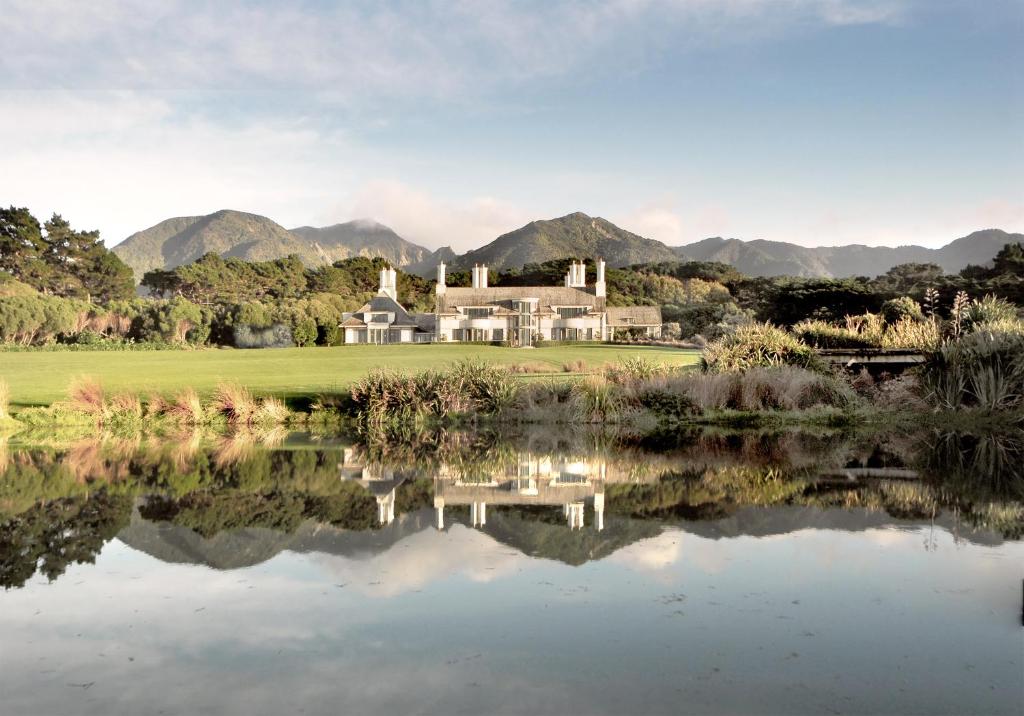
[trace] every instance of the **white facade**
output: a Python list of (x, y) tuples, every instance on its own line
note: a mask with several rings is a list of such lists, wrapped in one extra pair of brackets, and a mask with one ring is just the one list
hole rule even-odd
[(346, 315), (342, 325), (346, 343), (490, 342), (526, 347), (545, 341), (608, 341), (625, 331), (656, 337), (661, 335), (661, 308), (646, 306), (619, 308), (606, 306), (605, 262), (596, 261), (596, 282), (587, 286), (585, 263), (573, 261), (565, 277), (564, 286), (544, 287), (489, 287), (488, 268), (479, 264), (471, 269), (471, 287), (454, 287), (446, 285), (446, 265), (438, 265), (435, 312), (431, 314), (408, 314), (398, 302), (395, 270), (388, 268), (381, 271), (380, 290), (375, 298), (355, 313)]

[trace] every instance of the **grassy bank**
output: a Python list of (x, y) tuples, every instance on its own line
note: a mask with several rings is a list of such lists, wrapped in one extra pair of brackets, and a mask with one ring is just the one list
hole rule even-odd
[(191, 386), (202, 397), (210, 396), (222, 380), (240, 384), (258, 394), (271, 394), (287, 399), (341, 391), (376, 367), (407, 371), (446, 367), (460, 360), (473, 359), (492, 364), (511, 365), (526, 363), (550, 366), (551, 372), (561, 373), (565, 365), (582, 362), (595, 368), (639, 355), (652, 362), (676, 365), (694, 365), (700, 357), (697, 351), (657, 347), (595, 344), (591, 345), (559, 345), (523, 350), (484, 345), (362, 346), (253, 350), (223, 350), (132, 352), (0, 353), (0, 379), (6, 380), (11, 389), (10, 402), (13, 409), (34, 405), (48, 405), (65, 397), (72, 379), (84, 375), (94, 377), (109, 391), (129, 391), (145, 395), (152, 392), (171, 393)]

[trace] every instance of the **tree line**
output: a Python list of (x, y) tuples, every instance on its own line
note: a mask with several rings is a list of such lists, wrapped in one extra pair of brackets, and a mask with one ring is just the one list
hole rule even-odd
[[(173, 269), (148, 271), (141, 279), (138, 296), (130, 268), (102, 244), (97, 231), (76, 231), (59, 214), (42, 224), (25, 208), (0, 209), (0, 344), (30, 346), (53, 344), (112, 348), (192, 344), (249, 347), (340, 344), (342, 337), (339, 325), (345, 312), (355, 311), (376, 293), (384, 258), (355, 257), (312, 269), (295, 256), (257, 263), (211, 254)], [(673, 336), (714, 338), (754, 319), (788, 327), (808, 319), (838, 321), (845, 316), (879, 312), (886, 301), (906, 295), (924, 303), (928, 291), (937, 305), (949, 307), (960, 291), (973, 299), (992, 294), (1024, 307), (1024, 246), (1010, 243), (999, 252), (991, 266), (970, 266), (956, 274), (946, 274), (936, 264), (902, 264), (879, 276), (846, 278), (749, 277), (726, 264), (709, 262), (666, 262), (607, 269), (608, 303), (613, 306), (659, 305)], [(572, 257), (490, 273), (489, 282), (492, 286), (561, 285)], [(434, 281), (397, 271), (399, 299), (410, 312), (434, 310)], [(470, 286), (470, 271), (452, 271), (446, 279), (451, 286)], [(588, 264), (588, 285), (596, 281), (595, 266)]]

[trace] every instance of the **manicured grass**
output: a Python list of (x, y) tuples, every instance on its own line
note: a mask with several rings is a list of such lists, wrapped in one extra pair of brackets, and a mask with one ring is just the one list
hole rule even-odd
[(71, 379), (84, 375), (98, 379), (108, 391), (125, 390), (168, 393), (189, 385), (202, 394), (209, 394), (220, 380), (237, 382), (260, 394), (274, 394), (286, 398), (308, 396), (339, 389), (377, 367), (406, 371), (445, 366), (467, 357), (505, 364), (528, 363), (549, 363), (555, 373), (566, 363), (583, 359), (592, 368), (638, 355), (653, 362), (683, 365), (697, 363), (698, 351), (657, 347), (594, 345), (560, 345), (530, 349), (515, 349), (482, 345), (358, 346), (249, 350), (233, 350), (106, 352), (0, 352), (0, 377), (10, 384), (12, 406), (46, 405), (64, 398)]

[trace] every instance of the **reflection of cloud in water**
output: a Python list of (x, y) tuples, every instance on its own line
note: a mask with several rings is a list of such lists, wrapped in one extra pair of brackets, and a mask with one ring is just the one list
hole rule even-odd
[(680, 530), (670, 529), (656, 536), (638, 541), (619, 550), (607, 558), (609, 562), (621, 564), (637, 571), (651, 573), (655, 575), (670, 568), (680, 561), (683, 549), (683, 543), (686, 538), (686, 534)]
[(361, 559), (318, 553), (309, 556), (310, 561), (326, 570), (334, 579), (348, 584), (355, 590), (368, 595), (391, 597), (458, 575), (476, 582), (486, 583), (537, 562), (518, 552), (514, 552), (485, 533), (456, 524), (446, 532), (424, 530), (404, 538), (384, 552)]

